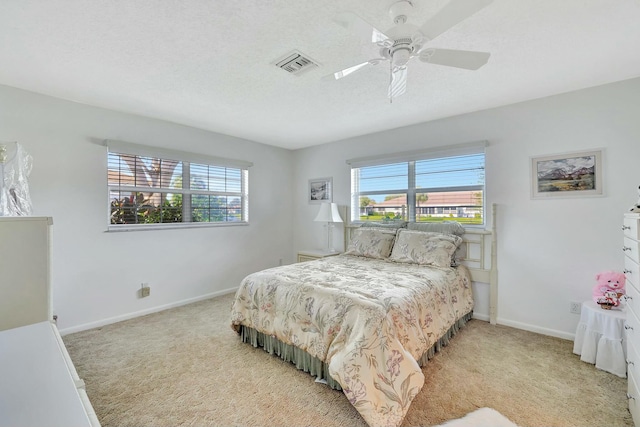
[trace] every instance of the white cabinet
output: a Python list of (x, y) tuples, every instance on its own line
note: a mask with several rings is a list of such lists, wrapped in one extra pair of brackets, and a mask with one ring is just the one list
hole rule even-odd
[(623, 251), (625, 255), (624, 266), (624, 272), (627, 279), (626, 283), (627, 303), (627, 322), (625, 326), (627, 340), (628, 388), (629, 408), (636, 426), (640, 426), (640, 392), (638, 388), (640, 377), (640, 286), (639, 276), (640, 252), (640, 213), (627, 213), (624, 217), (622, 230), (624, 234), (623, 243)]
[(61, 427), (98, 425), (97, 419), (90, 404), (82, 398), (80, 391), (84, 393), (82, 382), (77, 376), (55, 326), (52, 322), (46, 321), (11, 329), (0, 332), (0, 414), (0, 427), (23, 426), (36, 426)]
[(95, 427), (100, 425), (85, 390), (83, 381), (79, 378), (52, 318), (52, 305), (50, 281), (50, 243), (52, 219), (47, 217), (0, 217), (0, 427), (25, 426), (75, 427), (80, 426)]
[(50, 238), (52, 219), (48, 217), (0, 217), (0, 331), (43, 321), (52, 321), (52, 316), (50, 285)]

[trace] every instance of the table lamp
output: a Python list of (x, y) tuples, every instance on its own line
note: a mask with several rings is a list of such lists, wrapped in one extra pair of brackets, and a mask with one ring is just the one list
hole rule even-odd
[(334, 223), (343, 222), (343, 221), (338, 210), (338, 205), (335, 203), (323, 203), (320, 205), (320, 209), (314, 221), (319, 222), (326, 222), (327, 232), (327, 248), (328, 252), (332, 253), (337, 252), (333, 245), (333, 233)]

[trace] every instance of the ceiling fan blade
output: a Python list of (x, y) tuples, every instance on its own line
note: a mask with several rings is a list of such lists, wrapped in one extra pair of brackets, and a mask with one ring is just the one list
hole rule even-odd
[(372, 42), (375, 43), (383, 42), (390, 38), (385, 34), (354, 13), (350, 12), (342, 12), (333, 20), (339, 25), (355, 34), (357, 36)]
[(394, 69), (391, 75), (391, 79), (388, 91), (388, 96), (390, 100), (391, 100), (400, 96), (406, 92), (407, 78), (407, 66)]
[(369, 65), (376, 65), (386, 58), (376, 58), (353, 66), (352, 66), (325, 76), (321, 79), (326, 80), (338, 80), (347, 76)]
[(427, 48), (422, 50), (419, 54), (419, 59), (424, 62), (453, 67), (471, 70), (476, 70), (486, 64), (490, 56), (489, 52), (482, 52), (444, 49)]
[(421, 33), (430, 40), (432, 40), (455, 25), (479, 11), (489, 5), (494, 0), (450, 0), (447, 4), (423, 25), (420, 29)]

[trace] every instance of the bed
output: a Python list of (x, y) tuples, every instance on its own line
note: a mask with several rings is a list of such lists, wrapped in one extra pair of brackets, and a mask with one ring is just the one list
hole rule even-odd
[(471, 281), (491, 282), (490, 317), (495, 323), (496, 256), (484, 257), (487, 248), (495, 255), (495, 218), (493, 231), (477, 230), (455, 234), (400, 228), (346, 226), (347, 249), (343, 255), (268, 269), (247, 276), (241, 283), (231, 310), (232, 327), (244, 341), (278, 355), (336, 388), (341, 390), (370, 426), (400, 426), (412, 401), (424, 384), (424, 376), (420, 367), (472, 317), (474, 304)]

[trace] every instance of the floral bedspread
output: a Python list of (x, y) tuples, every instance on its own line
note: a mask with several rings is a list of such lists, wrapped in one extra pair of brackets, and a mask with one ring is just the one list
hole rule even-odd
[(244, 325), (277, 338), (284, 343), (297, 346), (328, 364), (330, 374), (341, 386), (345, 395), (370, 426), (397, 426), (401, 424), (410, 404), (424, 384), (424, 377), (417, 361), (457, 320), (472, 310), (473, 302), (470, 277), (465, 267), (450, 268), (428, 267), (346, 255), (341, 255), (313, 261), (273, 268), (249, 275), (242, 281), (232, 308), (232, 327), (237, 330)]

